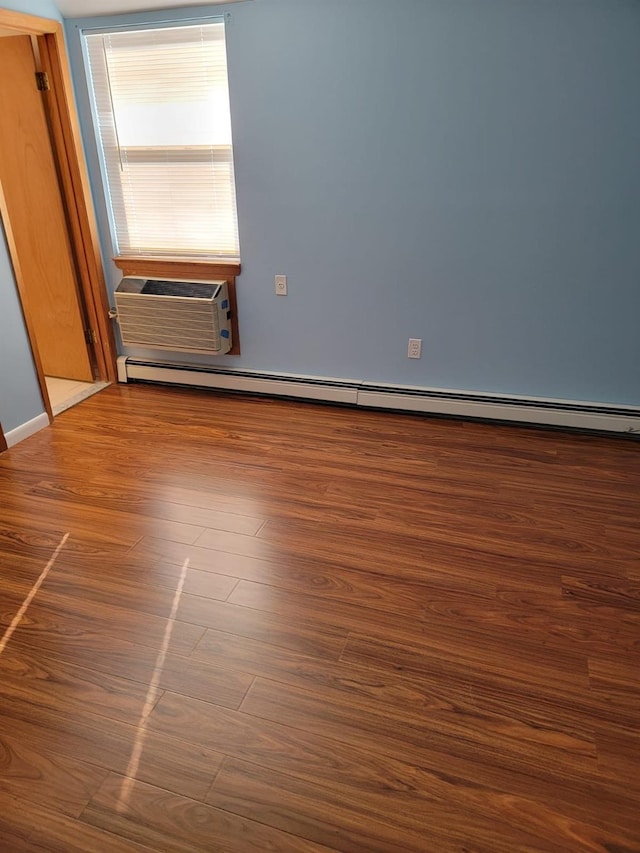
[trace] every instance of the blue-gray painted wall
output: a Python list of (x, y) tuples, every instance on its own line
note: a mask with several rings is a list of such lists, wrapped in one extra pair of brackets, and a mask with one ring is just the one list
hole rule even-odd
[(3, 0), (2, 7), (3, 8), (52, 19), (57, 20), (62, 20), (61, 14), (54, 0)]
[[(227, 32), (243, 272), (238, 282), (242, 357), (214, 360), (215, 364), (382, 382), (632, 404), (640, 403), (640, 6), (635, 0), (260, 0), (223, 7), (232, 13)], [(106, 263), (111, 255), (78, 42), (78, 20), (66, 22), (93, 179), (97, 191)], [(424, 338), (422, 360), (406, 359), (407, 338)], [(289, 275), (289, 297), (273, 295), (273, 275)], [(155, 15), (160, 20), (203, 14), (202, 8)], [(155, 19), (149, 14), (111, 19), (114, 23)]]
[[(43, 413), (44, 408), (34, 367), (29, 341), (27, 336), (4, 232), (0, 224), (0, 421), (6, 433)], [(25, 0), (18, 2), (2, 2), (4, 8), (59, 20), (61, 16), (53, 0)]]
[(0, 224), (0, 421), (5, 432), (11, 431), (41, 414), (44, 410), (28, 338), (26, 332), (3, 228)]

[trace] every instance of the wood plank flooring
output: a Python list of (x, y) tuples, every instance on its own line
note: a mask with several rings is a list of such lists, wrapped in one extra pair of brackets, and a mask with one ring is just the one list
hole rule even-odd
[[(62, 414), (52, 427), (0, 455), (0, 850), (12, 853), (115, 853), (151, 851), (405, 853), (639, 853), (640, 830), (640, 444), (630, 439), (460, 422), (167, 388), (116, 385)], [(18, 624), (15, 617), (65, 535), (70, 534)]]

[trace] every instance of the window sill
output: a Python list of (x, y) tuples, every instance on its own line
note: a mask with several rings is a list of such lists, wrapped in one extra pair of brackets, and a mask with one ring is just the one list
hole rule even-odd
[(240, 355), (240, 341), (238, 327), (236, 289), (236, 278), (241, 272), (241, 262), (201, 260), (164, 257), (126, 257), (120, 256), (113, 259), (115, 264), (124, 276), (131, 276), (149, 278), (165, 278), (182, 279), (192, 281), (225, 280), (228, 285), (230, 306), (232, 313), (232, 347), (228, 355)]
[(239, 261), (219, 261), (147, 256), (134, 257), (128, 256), (119, 256), (114, 258), (115, 265), (126, 275), (136, 275), (152, 277), (168, 277), (197, 280), (233, 277), (239, 276), (241, 270), (241, 265)]

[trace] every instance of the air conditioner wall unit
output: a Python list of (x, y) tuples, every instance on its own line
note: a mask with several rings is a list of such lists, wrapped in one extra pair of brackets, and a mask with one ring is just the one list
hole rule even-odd
[(116, 289), (115, 296), (118, 323), (124, 345), (152, 349), (215, 355), (227, 354), (232, 347), (231, 316), (227, 281), (188, 281), (172, 279), (148, 279), (133, 277), (124, 277)]

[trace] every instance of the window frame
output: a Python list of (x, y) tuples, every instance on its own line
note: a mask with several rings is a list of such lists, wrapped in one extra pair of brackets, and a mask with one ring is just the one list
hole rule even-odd
[[(221, 278), (228, 274), (230, 287), (234, 290), (235, 278), (240, 272), (240, 246), (238, 241), (238, 255), (233, 257), (215, 256), (204, 253), (156, 253), (152, 251), (120, 252), (113, 202), (110, 196), (113, 191), (122, 192), (122, 186), (112, 187), (107, 171), (106, 159), (94, 95), (88, 45), (86, 36), (150, 30), (185, 28), (220, 24), (224, 27), (226, 48), (226, 15), (211, 15), (180, 20), (141, 21), (131, 24), (93, 26), (89, 24), (79, 28), (80, 43), (85, 73), (85, 82), (91, 119), (97, 162), (99, 167), (101, 182), (100, 190), (103, 198), (114, 262), (120, 268), (122, 263), (139, 260), (152, 263), (157, 275), (177, 278), (176, 269), (190, 265), (194, 269), (208, 268), (211, 277)], [(233, 141), (230, 145), (218, 145), (207, 147), (208, 152), (213, 151), (216, 161), (234, 163)], [(183, 150), (180, 158), (180, 147), (175, 145), (176, 162), (197, 162), (196, 145)], [(129, 148), (139, 163), (151, 161), (151, 157), (145, 159), (142, 151), (168, 151), (169, 147), (158, 146), (140, 147), (138, 151)], [(235, 201), (235, 215), (239, 242), (239, 226), (236, 194)], [(121, 226), (128, 227), (125, 221)]]

